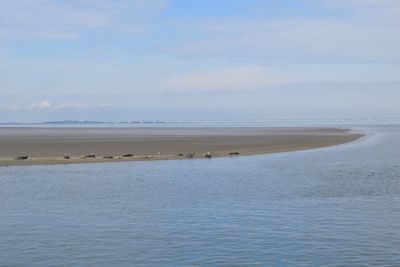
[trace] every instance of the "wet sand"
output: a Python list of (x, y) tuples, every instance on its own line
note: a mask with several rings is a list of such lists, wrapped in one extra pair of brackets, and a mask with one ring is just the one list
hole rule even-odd
[[(56, 164), (150, 160), (190, 159), (193, 152), (193, 158), (204, 158), (209, 151), (212, 157), (263, 154), (303, 150), (331, 146), (351, 142), (363, 137), (364, 135), (347, 129), (325, 128), (257, 128), (252, 128), (0, 128), (0, 166), (47, 164)], [(91, 153), (95, 154), (95, 158), (81, 158)], [(15, 159), (22, 156), (29, 156), (29, 159)], [(65, 159), (63, 155), (68, 155), (70, 159)], [(104, 156), (110, 156), (114, 158), (105, 159)], [(129, 157), (121, 157), (125, 154)]]

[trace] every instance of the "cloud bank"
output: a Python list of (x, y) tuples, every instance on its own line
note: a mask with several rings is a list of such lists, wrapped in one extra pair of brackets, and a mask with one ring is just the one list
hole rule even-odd
[[(113, 111), (116, 119), (123, 114), (135, 114), (135, 110), (144, 110), (162, 108), (157, 114), (165, 115), (171, 109), (190, 111), (190, 107), (197, 107), (192, 116), (202, 108), (214, 115), (216, 108), (225, 109), (238, 106), (243, 110), (256, 108), (272, 114), (278, 110), (292, 110), (283, 103), (292, 102), (293, 114), (309, 114), (308, 110), (330, 108), (328, 112), (340, 114), (346, 101), (346, 114), (371, 114), (367, 108), (355, 109), (361, 99), (370, 106), (374, 99), (381, 99), (374, 108), (375, 113), (400, 114), (400, 109), (390, 101), (400, 99), (400, 91), (395, 89), (399, 83), (400, 61), (400, 0), (316, 0), (278, 1), (234, 0), (225, 5), (210, 0), (185, 2), (174, 0), (71, 0), (4, 0), (0, 6), (0, 95), (0, 109), (8, 111), (12, 114), (23, 113), (38, 119), (45, 114), (63, 117), (74, 113), (83, 116), (90, 111)], [(278, 101), (268, 103), (270, 94), (280, 90), (284, 93), (275, 95)], [(195, 95), (201, 95), (201, 102), (211, 105), (198, 104)], [(300, 99), (301, 105), (295, 105), (293, 99)], [(386, 103), (391, 103), (389, 112)]]

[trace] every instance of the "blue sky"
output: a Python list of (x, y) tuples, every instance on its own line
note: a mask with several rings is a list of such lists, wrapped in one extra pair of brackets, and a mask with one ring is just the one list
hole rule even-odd
[(400, 117), (399, 75), (400, 71), (400, 0), (282, 0), (278, 1), (256, 0), (67, 0), (2, 0), (0, 11), (0, 121), (38, 121), (71, 119), (94, 120), (183, 119), (218, 119), (340, 117)]

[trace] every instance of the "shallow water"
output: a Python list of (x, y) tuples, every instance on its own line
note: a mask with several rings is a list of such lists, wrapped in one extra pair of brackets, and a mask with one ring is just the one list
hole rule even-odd
[(0, 167), (0, 266), (186, 266), (190, 265), (221, 266), (400, 266), (400, 126), (370, 126), (365, 129), (370, 135), (366, 140), (347, 145), (308, 151), (258, 156), (196, 160), (43, 166), (15, 167)]

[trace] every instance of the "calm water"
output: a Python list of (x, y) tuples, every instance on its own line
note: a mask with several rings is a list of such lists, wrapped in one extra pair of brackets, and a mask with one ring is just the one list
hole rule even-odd
[(400, 266), (400, 126), (368, 126), (369, 137), (366, 141), (319, 150), (259, 156), (199, 160), (119, 163), (80, 165), (17, 167), (0, 168), (0, 266), (268, 266)]

